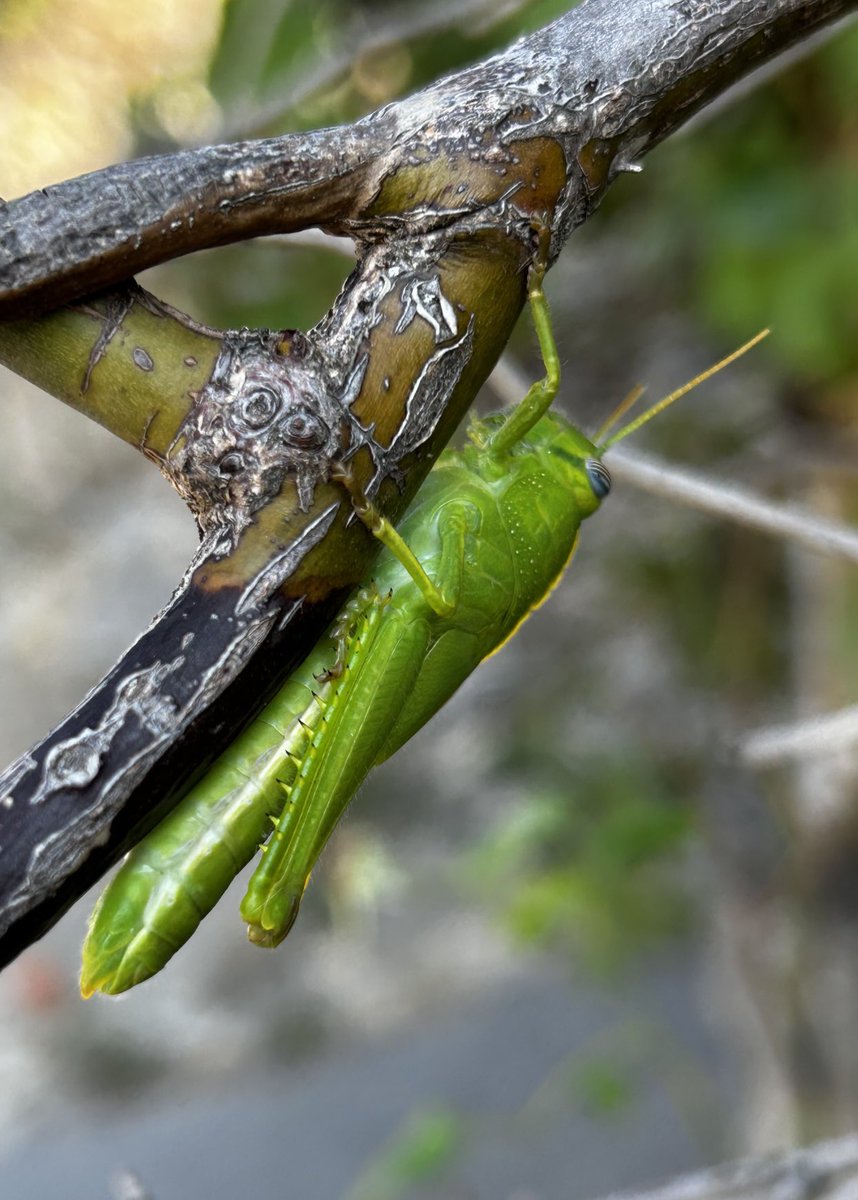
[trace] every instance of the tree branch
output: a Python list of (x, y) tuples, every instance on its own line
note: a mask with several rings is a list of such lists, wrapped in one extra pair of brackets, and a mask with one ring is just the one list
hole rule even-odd
[(555, 254), (571, 230), (592, 211), (611, 180), (741, 76), (829, 22), (855, 9), (855, 0), (589, 0), (544, 29), (484, 63), (451, 76), (411, 98), (379, 110), (354, 126), (167, 155), (115, 166), (26, 196), (5, 206), (0, 215), (0, 317), (40, 311), (115, 284), (145, 268), (192, 251), (250, 237), (317, 226), (370, 239), (390, 230), (414, 233), (465, 218), (496, 224), (515, 173), (503, 170), (510, 143), (552, 138), (564, 150), (566, 189), (555, 215)]
[(26, 319), (0, 324), (0, 359), (4, 364), (134, 446), (156, 462), (162, 462), (194, 400), (211, 376), (222, 345), (221, 332), (197, 325), (134, 284), (129, 284), (33, 321)]

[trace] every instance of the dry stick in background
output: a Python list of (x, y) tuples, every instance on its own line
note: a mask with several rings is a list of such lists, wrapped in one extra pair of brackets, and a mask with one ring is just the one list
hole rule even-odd
[(642, 1191), (615, 1193), (601, 1200), (854, 1200), (858, 1193), (858, 1136), (850, 1135), (840, 1139), (821, 1142), (799, 1149), (748, 1158), (679, 1177), (660, 1186)]

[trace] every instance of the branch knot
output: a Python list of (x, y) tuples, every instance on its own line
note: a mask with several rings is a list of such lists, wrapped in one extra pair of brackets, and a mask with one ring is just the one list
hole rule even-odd
[(167, 452), (163, 471), (193, 511), (202, 535), (227, 527), (234, 542), (259, 510), (279, 493), (288, 474), (294, 476), (300, 510), (309, 511), (317, 483), (328, 478), (330, 463), (346, 455), (351, 439), (349, 416), (326, 384), (324, 369), (304, 335), (296, 331), (245, 330), (228, 332), (211, 376)]

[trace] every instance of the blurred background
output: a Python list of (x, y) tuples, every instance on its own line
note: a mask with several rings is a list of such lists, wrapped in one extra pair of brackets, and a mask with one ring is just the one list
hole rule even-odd
[[(585, 531), (573, 568), (542, 610), (393, 761), (371, 776), (325, 854), (292, 935), (276, 954), (248, 946), (237, 911), (241, 880), (163, 974), (120, 1001), (78, 999), (76, 960), (92, 896), (0, 976), (0, 1196), (232, 1198), (257, 1185), (278, 1196), (325, 1200), (535, 1200), (596, 1195), (736, 1155), (844, 1132), (858, 1125), (858, 889), (854, 867), (858, 830), (858, 580), (854, 566), (620, 485)], [(691, 468), (848, 522), (855, 516), (858, 388), (858, 29), (853, 24), (702, 117), (647, 159), (644, 175), (618, 181), (597, 216), (575, 235), (547, 283), (564, 370), (561, 406), (591, 430), (636, 382), (658, 397), (770, 324), (769, 341), (643, 432), (635, 442)], [(0, 194), (6, 199), (130, 155), (346, 121), (505, 45), (567, 9), (569, 0), (426, 2), (311, 0), (5, 0), (0, 9)], [(102, 430), (7, 373), (1, 374), (5, 465), (0, 477), (0, 760), (16, 757), (74, 705), (167, 600), (196, 544), (192, 519), (155, 470)], [(272, 239), (197, 255), (143, 276), (148, 288), (210, 324), (309, 327), (327, 309), (350, 266), (340, 250)], [(526, 316), (509, 353), (530, 378), (541, 369)], [(794, 723), (840, 713), (824, 738)]]

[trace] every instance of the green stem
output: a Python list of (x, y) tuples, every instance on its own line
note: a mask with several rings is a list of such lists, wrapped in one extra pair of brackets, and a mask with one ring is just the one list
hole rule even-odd
[(153, 458), (162, 459), (198, 393), (209, 377), (221, 345), (219, 333), (197, 326), (133, 284), (38, 319), (0, 324), (0, 362), (98, 423)]

